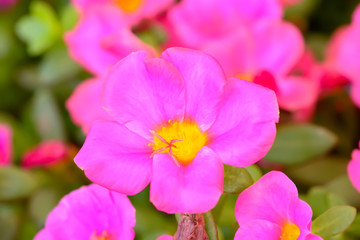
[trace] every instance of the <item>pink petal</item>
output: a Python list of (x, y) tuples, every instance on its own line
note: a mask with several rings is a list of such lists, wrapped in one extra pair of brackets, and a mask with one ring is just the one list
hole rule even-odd
[(257, 66), (258, 70), (267, 70), (276, 75), (288, 74), (298, 61), (304, 52), (304, 41), (300, 31), (292, 24), (279, 20), (269, 21), (265, 20), (259, 22), (254, 28), (255, 53)]
[(208, 146), (214, 150), (221, 158), (224, 163), (241, 167), (249, 166), (262, 158), (269, 150), (274, 140), (276, 132), (275, 124), (278, 120), (279, 116), (279, 111), (275, 95), (273, 91), (259, 85), (247, 81), (235, 79), (231, 79), (225, 87), (223, 95), (219, 103), (218, 108), (217, 119), (211, 127), (208, 132), (210, 140)]
[(281, 19), (283, 12), (281, 6), (278, 1), (270, 0), (254, 0), (250, 1), (246, 0), (238, 0), (236, 1), (229, 1), (232, 3), (237, 6), (236, 7), (237, 13), (240, 15), (243, 20), (245, 24), (251, 24), (260, 20), (261, 19), (271, 20), (272, 19)]
[(360, 192), (360, 150), (357, 149), (352, 152), (352, 158), (348, 165), (347, 169), (349, 176), (350, 179), (354, 187)]
[(94, 123), (90, 130), (83, 146), (73, 161), (82, 169), (90, 180), (109, 189), (114, 190), (129, 195), (136, 194), (146, 187), (151, 180), (152, 162), (150, 158), (151, 150), (148, 146), (148, 141), (136, 134), (132, 132), (124, 126), (115, 122), (105, 121), (99, 121)]
[(45, 240), (45, 236), (49, 239), (65, 240), (72, 239), (89, 239), (94, 232), (101, 234), (104, 230), (108, 233), (116, 236), (116, 239), (134, 239), (134, 230), (132, 229), (135, 225), (135, 210), (131, 203), (125, 195), (110, 191), (94, 184), (74, 191), (64, 197), (60, 202), (50, 213), (47, 218), (44, 230), (36, 236), (35, 240)]
[(278, 83), (279, 91), (277, 95), (279, 104), (281, 108), (286, 110), (293, 111), (301, 109), (308, 108), (316, 104), (319, 94), (318, 83), (312, 78), (292, 76), (278, 78)]
[(52, 166), (67, 158), (69, 155), (69, 149), (67, 145), (63, 142), (59, 140), (49, 140), (41, 143), (37, 146), (27, 151), (24, 155), (22, 159), (22, 165), (25, 167), (48, 166)]
[(295, 198), (290, 205), (288, 212), (288, 216), (292, 223), (294, 223), (301, 231), (301, 235), (300, 233), (299, 239), (304, 239), (306, 235), (310, 232), (311, 229), (310, 229), (312, 221), (311, 222), (312, 216), (312, 210), (310, 206), (304, 201), (301, 200), (297, 198)]
[(278, 240), (280, 239), (281, 231), (281, 227), (278, 225), (268, 221), (264, 220), (253, 220), (248, 222), (247, 222), (240, 225), (240, 227), (236, 233), (234, 240)]
[(161, 153), (154, 156), (153, 172), (150, 189), (150, 200), (158, 210), (166, 212), (170, 214), (175, 213), (201, 213), (209, 211), (217, 204), (218, 200), (222, 193), (223, 177), (223, 166), (220, 160), (212, 150), (204, 146), (198, 153), (194, 160), (188, 166), (177, 166), (168, 153)]
[(156, 54), (154, 49), (140, 40), (130, 30), (125, 23), (124, 17), (120, 14), (118, 10), (110, 7), (99, 7), (92, 11), (88, 11), (80, 20), (75, 29), (65, 35), (65, 40), (69, 48), (70, 55), (88, 70), (97, 75), (101, 75), (113, 65), (132, 52), (140, 50), (147, 51), (151, 56)]
[(117, 121), (125, 124), (132, 131), (138, 133), (142, 136), (146, 137), (150, 140), (152, 136), (149, 131), (155, 129), (160, 125), (171, 120), (182, 120), (184, 113), (184, 93), (181, 75), (173, 65), (161, 59), (146, 59), (145, 52), (137, 52), (130, 55), (116, 65), (108, 75), (103, 88), (103, 105)]
[[(240, 194), (235, 207), (235, 216), (240, 225), (245, 224), (253, 220), (266, 220), (277, 224), (282, 225), (284, 221), (293, 220), (288, 218), (288, 213), (291, 207), (294, 206), (294, 201), (298, 200), (298, 193), (295, 185), (286, 175), (281, 172), (275, 171), (271, 171), (263, 176), (262, 178)], [(295, 214), (290, 214), (290, 216), (295, 216)]]
[(0, 124), (0, 166), (2, 165), (6, 165), (10, 164), (12, 156), (12, 132), (10, 126), (9, 126), (6, 124)]
[(359, 107), (360, 107), (360, 78), (359, 76), (359, 80), (355, 82), (354, 83), (351, 88), (351, 97), (355, 104)]
[(66, 102), (66, 106), (74, 123), (81, 126), (84, 133), (88, 132), (92, 123), (96, 120), (103, 120), (110, 119), (109, 115), (101, 105), (100, 102), (100, 94), (103, 82), (102, 80), (98, 79), (91, 79), (81, 82), (77, 87), (73, 93), (70, 97)]
[(155, 240), (173, 240), (173, 236), (169, 235), (163, 235), (159, 237)]
[(355, 10), (352, 17), (352, 22), (356, 24), (360, 24), (360, 3)]
[(185, 117), (194, 120), (199, 124), (200, 128), (204, 131), (212, 124), (216, 116), (216, 107), (222, 92), (222, 89), (226, 81), (224, 73), (218, 63), (211, 57), (203, 53), (198, 51), (180, 48), (170, 48), (162, 53), (161, 58), (166, 60), (173, 64), (179, 71), (184, 79), (185, 95)]

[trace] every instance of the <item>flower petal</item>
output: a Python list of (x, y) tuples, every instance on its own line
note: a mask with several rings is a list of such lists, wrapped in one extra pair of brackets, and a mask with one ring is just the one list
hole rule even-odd
[(210, 140), (208, 146), (214, 150), (221, 158), (224, 163), (241, 167), (249, 166), (264, 157), (270, 148), (274, 140), (276, 132), (275, 124), (278, 120), (279, 116), (279, 111), (275, 95), (273, 91), (261, 86), (247, 81), (236, 79), (232, 79), (226, 86), (221, 100), (218, 105), (219, 107), (217, 119), (211, 127), (208, 132)]
[(12, 156), (12, 132), (10, 126), (9, 126), (6, 124), (0, 124), (0, 166), (2, 165), (6, 165), (10, 164)]
[(347, 169), (348, 171), (349, 177), (352, 183), (356, 189), (360, 192), (360, 150), (357, 149), (352, 152), (352, 158), (348, 165)]
[(89, 79), (80, 83), (70, 97), (66, 102), (66, 106), (74, 123), (81, 126), (84, 133), (88, 132), (92, 123), (96, 120), (103, 120), (110, 119), (110, 117), (106, 110), (101, 107), (100, 100), (100, 94), (103, 82), (102, 80), (98, 79)]
[(204, 132), (213, 122), (216, 116), (216, 107), (222, 92), (222, 89), (226, 81), (224, 73), (218, 63), (211, 57), (199, 51), (180, 48), (170, 48), (162, 53), (161, 58), (166, 60), (173, 64), (178, 69), (184, 80), (186, 104), (185, 111), (185, 118), (189, 118), (196, 121)]
[(258, 22), (254, 28), (254, 43), (256, 47), (255, 50), (256, 61), (258, 70), (267, 70), (276, 75), (281, 75), (289, 73), (304, 53), (304, 42), (300, 31), (292, 24), (279, 20), (270, 21), (266, 20)]
[(203, 147), (198, 153), (194, 160), (188, 166), (177, 166), (168, 153), (161, 153), (154, 156), (153, 172), (150, 189), (150, 200), (158, 210), (166, 212), (170, 214), (175, 213), (201, 213), (206, 212), (213, 208), (217, 203), (222, 193), (223, 177), (223, 166), (217, 155), (210, 148)]
[(281, 227), (278, 225), (268, 221), (262, 220), (254, 220), (242, 224), (236, 233), (234, 240), (279, 240), (281, 235)]
[(110, 113), (119, 122), (125, 124), (131, 130), (150, 140), (152, 136), (148, 130), (154, 130), (160, 125), (171, 120), (182, 120), (184, 113), (184, 93), (182, 79), (180, 74), (174, 66), (167, 62), (161, 59), (146, 59), (145, 52), (137, 52), (130, 55), (116, 65), (108, 74), (104, 84), (102, 96), (103, 104)]
[(295, 204), (292, 203), (298, 199), (298, 193), (295, 185), (286, 175), (281, 172), (275, 171), (271, 171), (263, 176), (263, 177), (251, 186), (242, 192), (237, 200), (235, 208), (235, 216), (240, 225), (245, 224), (253, 220), (265, 220), (282, 225), (284, 221), (293, 219), (288, 219), (289, 208)]
[(105, 231), (110, 234), (115, 235), (117, 239), (127, 239), (129, 240), (134, 238), (134, 230), (132, 229), (135, 225), (135, 210), (128, 198), (125, 195), (114, 192), (94, 184), (82, 187), (74, 191), (62, 198), (58, 205), (51, 211), (47, 218), (45, 228), (36, 236), (35, 240), (55, 239), (59, 240), (76, 239), (89, 239), (92, 234), (96, 233), (100, 234)]
[(360, 77), (359, 80), (353, 83), (352, 87), (351, 88), (351, 97), (354, 103), (359, 107), (360, 107)]
[(100, 121), (94, 123), (88, 134), (86, 141), (74, 160), (77, 165), (82, 169), (90, 180), (109, 189), (114, 190), (127, 195), (131, 195), (136, 194), (146, 187), (151, 180), (152, 162), (150, 158), (151, 150), (148, 146), (148, 141), (136, 134), (132, 132), (124, 126), (115, 122), (105, 121)]

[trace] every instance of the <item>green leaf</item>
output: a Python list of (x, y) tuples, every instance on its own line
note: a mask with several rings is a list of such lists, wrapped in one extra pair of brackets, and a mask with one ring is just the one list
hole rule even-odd
[(33, 122), (38, 132), (42, 139), (65, 139), (65, 132), (61, 114), (58, 107), (55, 99), (52, 93), (47, 89), (43, 89), (36, 91), (32, 104), (32, 114)]
[(322, 238), (326, 238), (340, 234), (348, 228), (354, 220), (356, 215), (356, 208), (349, 206), (336, 206), (331, 208), (325, 212), (313, 221), (312, 225), (311, 230), (314, 234), (321, 236)]
[(11, 240), (15, 239), (15, 235), (16, 235), (19, 223), (19, 220), (14, 207), (6, 204), (0, 204), (0, 227), (1, 239), (4, 240)]
[(45, 221), (48, 214), (57, 204), (60, 199), (60, 197), (57, 191), (53, 189), (41, 189), (31, 196), (29, 204), (29, 207), (30, 215), (38, 227), (41, 228), (44, 226)]
[(69, 80), (73, 76), (80, 71), (80, 67), (73, 61), (70, 58), (64, 45), (54, 48), (47, 52), (45, 56), (39, 66), (39, 71), (40, 83), (47, 85), (52, 85), (57, 83), (61, 81)]
[(26, 197), (30, 195), (36, 188), (37, 182), (33, 175), (29, 172), (15, 167), (2, 167), (0, 170), (0, 200), (11, 200)]
[(358, 237), (360, 237), (360, 214), (358, 214), (355, 219), (351, 225), (347, 230), (347, 232)]
[(336, 178), (343, 175), (346, 171), (348, 159), (338, 158), (330, 157), (332, 158), (326, 157), (328, 158), (323, 158), (315, 160), (287, 170), (286, 172), (289, 177), (295, 181), (309, 186), (326, 184)]
[(216, 240), (220, 239), (218, 237), (217, 227), (213, 216), (211, 212), (211, 211), (203, 214), (205, 222), (205, 229), (209, 238), (209, 240)]
[(348, 176), (346, 172), (344, 172), (344, 175), (334, 179), (324, 186), (328, 189), (328, 190), (338, 195), (343, 197), (347, 202), (348, 204), (356, 207), (360, 207), (360, 195), (356, 189), (355, 189), (350, 181)]
[(320, 215), (328, 209), (334, 206), (341, 205), (345, 205), (346, 201), (339, 196), (321, 187), (312, 187), (306, 197), (306, 201), (311, 207), (313, 211), (313, 215), (314, 217), (318, 217)]
[(335, 144), (337, 140), (336, 136), (334, 134), (322, 127), (310, 124), (305, 124), (303, 125), (294, 125), (283, 127), (278, 130), (276, 138), (274, 143), (272, 147), (268, 153), (265, 158), (266, 159), (271, 162), (290, 165), (304, 162), (309, 160), (315, 157), (323, 154), (330, 150)]
[(229, 165), (224, 165), (224, 177), (223, 192), (225, 193), (238, 194), (250, 186), (254, 183), (254, 180), (249, 172), (246, 168), (242, 168)]
[(16, 31), (20, 38), (27, 43), (27, 49), (29, 54), (33, 56), (39, 55), (51, 47), (57, 40), (61, 39), (62, 28), (51, 6), (46, 3), (42, 1), (33, 1), (30, 6), (30, 15), (22, 17), (16, 25)]
[(64, 30), (67, 31), (73, 29), (78, 21), (79, 16), (76, 10), (73, 6), (72, 4), (68, 4), (62, 9), (60, 17), (61, 23), (63, 27)]

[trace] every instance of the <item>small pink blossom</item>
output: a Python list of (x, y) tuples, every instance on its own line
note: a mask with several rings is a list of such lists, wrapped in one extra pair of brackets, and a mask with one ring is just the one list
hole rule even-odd
[(92, 126), (81, 150), (75, 158), (76, 163), (92, 181), (110, 189), (129, 195), (137, 194), (150, 183), (150, 199), (158, 209), (169, 213), (184, 212), (193, 213), (206, 212), (215, 206), (222, 192), (223, 178), (223, 163), (242, 167), (251, 165), (261, 159), (270, 148), (274, 140), (276, 131), (275, 124), (278, 120), (278, 106), (273, 91), (253, 83), (237, 79), (226, 79), (223, 71), (215, 60), (207, 55), (198, 51), (180, 48), (169, 48), (158, 58), (148, 58), (144, 52), (133, 53), (118, 63), (108, 74), (103, 86), (102, 99), (103, 106), (113, 118), (113, 121), (96, 121)]
[[(287, 77), (300, 59), (304, 52), (304, 42), (300, 31), (290, 23), (282, 20), (282, 6), (278, 0), (256, 0), (252, 1), (242, 0), (237, 1), (227, 0), (214, 0), (210, 1), (204, 0), (185, 0), (169, 10), (167, 27), (172, 35), (170, 39), (173, 45), (193, 48), (209, 54), (216, 58), (222, 65), (227, 76), (256, 82), (268, 87), (271, 78), (273, 89), (279, 98), (280, 107), (289, 110), (300, 109), (309, 102), (309, 96), (313, 96), (311, 86), (312, 84), (297, 78)], [(291, 106), (288, 101), (290, 97), (292, 101)], [(261, 76), (265, 76), (266, 79), (260, 80)], [(267, 72), (266, 77), (262, 72)]]
[(286, 240), (321, 240), (322, 238), (310, 232), (311, 225), (312, 211), (309, 205), (298, 198), (298, 192), (295, 185), (286, 175), (281, 172), (276, 171), (272, 171), (263, 176), (261, 179), (240, 194), (235, 207), (235, 216), (240, 226), (235, 236), (235, 240), (247, 239), (248, 240), (277, 240), (281, 239)]
[(10, 164), (12, 156), (12, 132), (10, 126), (9, 126), (6, 124), (0, 124), (0, 166), (2, 165), (6, 165)]
[(5, 9), (7, 9), (15, 5), (17, 1), (18, 0), (0, 0), (0, 11), (1, 11)]
[(70, 114), (72, 120), (75, 124), (80, 125), (84, 133), (87, 133), (90, 128), (91, 124), (96, 120), (107, 119), (111, 118), (105, 109), (103, 109), (100, 103), (100, 94), (103, 82), (99, 77), (98, 79), (92, 79), (86, 80), (79, 84), (68, 100), (66, 102), (66, 107)]
[(327, 51), (326, 61), (326, 65), (330, 66), (333, 69), (338, 73), (348, 79), (352, 85), (350, 94), (355, 104), (360, 107), (360, 62), (358, 61), (358, 57), (360, 53), (360, 25), (359, 20), (360, 10), (360, 4), (355, 11), (353, 15), (353, 19), (351, 24), (347, 26), (341, 28), (336, 31), (329, 44)]
[(22, 159), (22, 165), (25, 167), (50, 166), (54, 166), (61, 161), (69, 158), (70, 154), (71, 148), (61, 141), (59, 140), (49, 140), (43, 142), (31, 149), (27, 151), (24, 155)]
[[(349, 176), (350, 179), (355, 188), (360, 192), (360, 151), (359, 149), (355, 149), (352, 153), (352, 158), (348, 165), (348, 168), (347, 168)], [(359, 148), (360, 146), (360, 141), (359, 143)]]
[(134, 239), (135, 234), (133, 228), (135, 225), (135, 210), (128, 198), (124, 195), (104, 188), (94, 184), (82, 187), (74, 191), (62, 198), (58, 205), (51, 211), (47, 218), (44, 229), (35, 236), (34, 240), (68, 240), (72, 239), (81, 240), (98, 240), (103, 239), (126, 240)]

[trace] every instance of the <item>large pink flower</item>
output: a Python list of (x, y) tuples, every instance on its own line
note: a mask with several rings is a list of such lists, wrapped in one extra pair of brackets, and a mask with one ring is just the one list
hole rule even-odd
[(0, 124), (0, 166), (9, 164), (11, 162), (12, 148), (12, 134), (10, 126), (9, 126), (5, 124)]
[[(174, 40), (173, 45), (188, 47), (200, 50), (213, 56), (220, 62), (227, 76), (240, 78), (251, 81), (258, 78), (265, 71), (272, 76), (278, 91), (274, 89), (279, 97), (279, 104), (288, 110), (299, 109), (307, 104), (309, 84), (297, 79), (290, 79), (286, 77), (294, 67), (304, 52), (304, 43), (300, 31), (292, 24), (282, 20), (282, 6), (278, 0), (256, 0), (252, 1), (244, 0), (185, 0), (168, 11), (168, 28)], [(294, 96), (296, 105), (287, 106), (288, 95)], [(268, 82), (268, 78), (259, 82)]]
[(46, 220), (45, 228), (35, 236), (34, 240), (68, 240), (72, 239), (81, 240), (98, 240), (103, 239), (126, 240), (134, 239), (135, 234), (133, 228), (135, 225), (135, 210), (128, 198), (124, 195), (104, 188), (94, 184), (82, 187), (74, 191), (62, 198), (58, 205), (51, 211)]
[(352, 85), (351, 92), (351, 96), (354, 102), (360, 107), (360, 61), (358, 61), (358, 57), (360, 53), (360, 4), (355, 11), (353, 15), (353, 20), (351, 25), (341, 28), (336, 32), (332, 38), (328, 47), (327, 54), (327, 60), (326, 64), (330, 66), (340, 74), (344, 76), (349, 79)]
[(248, 240), (280, 240), (321, 240), (321, 237), (315, 235), (310, 232), (311, 225), (312, 211), (309, 205), (305, 202), (299, 199), (297, 189), (294, 183), (282, 172), (272, 171), (265, 175), (253, 185), (241, 193), (236, 203), (235, 210), (235, 216), (240, 226), (235, 236), (235, 240), (247, 239)]
[(75, 158), (77, 164), (92, 181), (105, 187), (130, 195), (138, 193), (151, 182), (150, 191), (150, 199), (158, 209), (170, 213), (183, 212), (194, 213), (205, 212), (215, 206), (222, 192), (223, 176), (223, 163), (243, 167), (253, 164), (264, 156), (272, 145), (276, 131), (275, 124), (278, 120), (278, 106), (273, 91), (258, 85), (238, 79), (227, 80), (222, 70), (214, 59), (198, 51), (180, 48), (170, 48), (163, 53), (160, 58), (147, 58), (144, 52), (133, 53), (117, 64), (109, 73), (104, 83), (102, 95), (103, 106), (115, 121), (98, 121), (94, 123), (81, 150)]
[[(360, 192), (360, 151), (359, 149), (355, 149), (352, 153), (352, 158), (348, 165), (348, 173), (351, 181), (355, 188)], [(359, 148), (360, 146), (360, 141), (359, 143)]]

